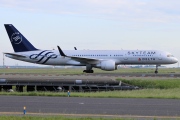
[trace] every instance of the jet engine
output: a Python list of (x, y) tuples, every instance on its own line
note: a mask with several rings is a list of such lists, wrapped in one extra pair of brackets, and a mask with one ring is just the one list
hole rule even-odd
[(115, 64), (115, 61), (111, 60), (106, 60), (108, 61), (102, 61), (101, 64), (101, 69), (103, 70), (112, 71), (118, 68), (117, 67)]

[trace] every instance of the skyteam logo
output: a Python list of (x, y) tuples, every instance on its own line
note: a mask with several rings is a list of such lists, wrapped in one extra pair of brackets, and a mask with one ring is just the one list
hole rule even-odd
[(13, 42), (15, 44), (20, 44), (22, 41), (22, 37), (19, 32), (16, 32), (12, 34), (11, 38), (11, 42)]

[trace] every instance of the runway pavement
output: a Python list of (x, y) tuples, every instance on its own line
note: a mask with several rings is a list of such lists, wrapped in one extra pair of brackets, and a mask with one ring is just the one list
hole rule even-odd
[(152, 79), (156, 78), (161, 79), (169, 79), (180, 78), (180, 74), (149, 74), (131, 73), (127, 74), (123, 74), (111, 73), (113, 74), (107, 73), (103, 74), (99, 73), (88, 74), (74, 75), (66, 75), (42, 74), (12, 74), (9, 73), (5, 74), (0, 74), (0, 81), (1, 83), (1, 79), (9, 80), (13, 80), (17, 81), (22, 80), (30, 80), (41, 81), (39, 80), (48, 81), (64, 81), (62, 80), (70, 81), (79, 80), (88, 81), (86, 80), (93, 81), (97, 81), (109, 82), (114, 81), (118, 78), (127, 78), (125, 79), (132, 78), (143, 78), (141, 79), (147, 78)]
[(84, 116), (102, 116), (100, 117), (107, 116), (112, 117), (125, 116), (129, 116), (134, 117), (132, 116), (147, 117), (156, 117), (165, 118), (163, 117), (172, 118), (180, 118), (180, 100), (172, 99), (134, 99), (128, 98), (130, 99), (118, 98), (86, 98), (64, 97), (48, 97), (26, 96), (1, 96), (0, 99), (0, 115), (3, 114), (12, 114), (14, 113), (23, 114), (23, 107), (26, 106), (27, 114), (43, 114), (41, 113), (49, 114), (54, 115), (52, 114), (61, 115), (68, 115), (68, 116), (72, 115), (77, 116), (75, 115)]

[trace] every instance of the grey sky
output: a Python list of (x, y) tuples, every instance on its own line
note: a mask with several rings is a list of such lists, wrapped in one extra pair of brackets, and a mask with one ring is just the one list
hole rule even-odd
[[(61, 49), (71, 49), (75, 46), (79, 49), (150, 49), (154, 49), (168, 51), (175, 55), (180, 60), (180, 53), (179, 55), (180, 47), (179, 48), (180, 40), (180, 1), (178, 0), (104, 0), (30, 0), (32, 1), (24, 0), (0, 0), (0, 13), (1, 17), (0, 24), (0, 37), (1, 41), (0, 48), (1, 46), (0, 52), (13, 52), (12, 48), (3, 24), (8, 23), (12, 24), (36, 47), (40, 49), (49, 49), (56, 48), (57, 44), (63, 48)], [(34, 65), (6, 58), (6, 65), (12, 65), (16, 64), (23, 65)], [(2, 54), (0, 57), (0, 63), (2, 63)]]

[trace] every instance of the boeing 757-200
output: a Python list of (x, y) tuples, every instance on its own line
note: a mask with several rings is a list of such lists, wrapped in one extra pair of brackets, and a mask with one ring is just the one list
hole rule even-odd
[(63, 66), (67, 65), (70, 66), (86, 66), (86, 70), (82, 71), (88, 73), (93, 73), (93, 72), (92, 68), (98, 68), (102, 70), (111, 71), (116, 70), (118, 65), (156, 65), (155, 73), (158, 73), (158, 66), (166, 64), (173, 64), (178, 62), (178, 59), (168, 52), (156, 50), (76, 50), (62, 50), (58, 45), (58, 50), (41, 50), (34, 47), (12, 24), (4, 24), (5, 27), (10, 40), (14, 50), (14, 53), (5, 53), (7, 57), (12, 58), (18, 60), (44, 65)]

